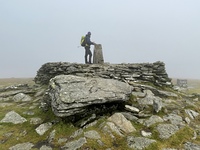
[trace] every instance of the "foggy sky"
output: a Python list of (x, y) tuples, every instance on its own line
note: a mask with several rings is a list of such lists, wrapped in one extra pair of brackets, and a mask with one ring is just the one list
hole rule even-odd
[(103, 0), (99, 1), (95, 0), (35, 0), (0, 0), (0, 69), (0, 78), (21, 77), (35, 77), (37, 71), (44, 63), (51, 62), (71, 62), (84, 63), (84, 48), (80, 47), (80, 37), (90, 31), (92, 34), (91, 40), (97, 43), (102, 44), (104, 57), (105, 62), (114, 63), (152, 63), (157, 61), (161, 61), (165, 63), (166, 69), (169, 77), (186, 78), (191, 78), (200, 79), (200, 21), (200, 0)]

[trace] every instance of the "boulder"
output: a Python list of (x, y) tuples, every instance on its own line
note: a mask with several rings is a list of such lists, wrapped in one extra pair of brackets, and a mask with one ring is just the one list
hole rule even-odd
[(55, 77), (50, 80), (50, 85), (49, 94), (51, 101), (51, 106), (53, 111), (56, 116), (62, 117), (66, 117), (78, 114), (83, 116), (86, 115), (88, 116), (88, 113), (92, 113), (91, 114), (105, 111), (105, 109), (110, 110), (110, 106), (114, 109), (113, 104), (116, 108), (120, 106), (119, 104), (123, 103), (129, 99), (129, 95), (131, 94), (133, 87), (126, 83), (111, 79), (93, 78), (80, 77), (71, 75), (60, 75)]

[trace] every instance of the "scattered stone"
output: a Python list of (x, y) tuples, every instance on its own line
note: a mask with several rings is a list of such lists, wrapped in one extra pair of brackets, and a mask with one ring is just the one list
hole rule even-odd
[(132, 94), (133, 95), (139, 98), (144, 98), (146, 96), (146, 92), (144, 91), (145, 92), (141, 92), (133, 91)]
[(88, 131), (84, 133), (84, 135), (86, 138), (95, 139), (100, 139), (101, 138), (98, 132), (94, 130), (90, 130), (92, 131)]
[(178, 149), (170, 148), (164, 148), (161, 150), (176, 150)]
[(83, 129), (81, 128), (79, 129), (73, 133), (70, 137), (70, 138), (74, 138), (82, 134), (83, 133)]
[(48, 122), (43, 124), (42, 124), (34, 130), (36, 131), (39, 135), (42, 135), (52, 127), (52, 123)]
[(151, 132), (147, 132), (143, 130), (142, 129), (141, 134), (143, 137), (151, 137), (152, 133)]
[(143, 137), (138, 137), (128, 136), (127, 139), (128, 146), (131, 148), (139, 150), (142, 150), (146, 148), (151, 144), (157, 141)]
[(84, 118), (77, 123), (76, 122), (76, 126), (78, 126), (82, 128), (83, 127), (84, 127), (96, 119), (96, 114), (92, 114), (91, 116), (85, 119), (86, 118)]
[(134, 112), (138, 113), (139, 111), (139, 109), (135, 107), (129, 105), (125, 105), (125, 108), (127, 111)]
[(0, 103), (0, 107), (8, 107), (13, 105), (13, 103)]
[(184, 144), (185, 150), (200, 150), (200, 145), (195, 144), (190, 142), (187, 142)]
[(16, 94), (13, 98), (14, 102), (27, 102), (32, 100), (32, 98), (30, 96), (23, 93), (20, 93)]
[(24, 112), (23, 113), (23, 114), (32, 116), (32, 115), (36, 114), (32, 111), (28, 110)]
[(59, 138), (58, 140), (58, 144), (61, 144), (67, 142), (68, 139), (66, 138)]
[(5, 115), (5, 116), (0, 122), (3, 123), (10, 123), (17, 124), (21, 124), (27, 121), (26, 119), (22, 117), (17, 113), (15, 111), (11, 111), (9, 112)]
[(104, 143), (100, 140), (98, 138), (97, 142), (100, 146), (104, 146)]
[[(112, 138), (115, 138), (110, 131), (110, 130), (109, 130), (110, 128), (112, 132), (114, 132), (118, 135), (122, 137), (124, 136), (123, 133), (122, 129), (121, 131), (120, 129), (121, 128), (119, 128), (112, 122), (107, 122), (106, 125), (108, 125), (104, 127), (103, 130), (108, 133), (109, 133)], [(109, 126), (109, 128), (108, 130), (108, 128)]]
[(192, 110), (188, 109), (186, 109), (185, 112), (189, 115), (191, 119), (194, 119), (200, 114)]
[(41, 124), (43, 122), (41, 118), (37, 117), (35, 118), (31, 118), (30, 120), (30, 124), (35, 124), (33, 125)]
[(84, 125), (84, 129), (91, 127), (97, 124), (97, 120), (94, 121), (90, 123), (85, 126)]
[(34, 145), (34, 144), (27, 142), (28, 143), (24, 143), (18, 144), (9, 148), (9, 150), (31, 150), (31, 149)]
[(176, 114), (170, 113), (172, 114), (170, 114), (163, 116), (163, 119), (166, 121), (170, 121), (172, 125), (173, 124), (179, 126), (184, 126), (185, 125), (183, 121), (182, 117)]
[(80, 148), (86, 143), (87, 143), (87, 141), (85, 137), (83, 137), (77, 140), (66, 143), (63, 147), (60, 148), (64, 149), (71, 150), (76, 150)]
[(131, 121), (137, 121), (139, 119), (137, 117), (132, 114), (128, 112), (121, 112), (125, 118)]
[(42, 150), (51, 150), (53, 149), (49, 146), (44, 145), (39, 149)]
[(154, 124), (156, 123), (160, 123), (164, 121), (161, 117), (154, 115), (152, 115), (149, 119), (144, 121), (144, 125), (148, 127), (149, 127)]
[(52, 143), (55, 137), (56, 130), (55, 130), (51, 131), (51, 132), (47, 140), (48, 140), (48, 143)]
[(108, 120), (108, 121), (112, 122), (121, 130), (125, 133), (130, 133), (136, 131), (136, 130), (133, 126), (130, 121), (129, 121), (120, 113), (116, 113), (114, 114), (106, 120)]
[(162, 108), (163, 107), (162, 100), (161, 98), (157, 97), (157, 99), (154, 99), (153, 102), (153, 108), (156, 113), (158, 113)]
[(138, 99), (137, 102), (141, 105), (153, 105), (153, 100), (156, 99), (154, 95), (150, 90), (146, 90), (146, 96), (143, 98)]
[(187, 117), (186, 116), (185, 121), (187, 124), (190, 124), (191, 120)]
[(159, 137), (162, 139), (167, 139), (177, 132), (179, 130), (178, 126), (171, 124), (160, 124), (155, 128), (157, 129), (159, 133)]

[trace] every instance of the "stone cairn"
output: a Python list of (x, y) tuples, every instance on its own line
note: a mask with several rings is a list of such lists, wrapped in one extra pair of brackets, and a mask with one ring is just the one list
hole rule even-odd
[(171, 80), (166, 72), (165, 68), (165, 64), (163, 62), (157, 61), (159, 62), (151, 63), (140, 63), (136, 64), (132, 63), (124, 64), (125, 63), (119, 64), (110, 64), (106, 63), (100, 64), (81, 64), (65, 62), (50, 62), (43, 65), (42, 66), (37, 72), (37, 74), (34, 80), (37, 84), (42, 84), (40, 85), (48, 84), (50, 79), (58, 75), (72, 75), (84, 77), (98, 77), (108, 79), (113, 79), (125, 82), (148, 82), (157, 86), (172, 86)]

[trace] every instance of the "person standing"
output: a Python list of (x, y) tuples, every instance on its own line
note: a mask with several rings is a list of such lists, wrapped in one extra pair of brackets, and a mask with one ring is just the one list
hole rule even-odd
[[(95, 44), (93, 41), (92, 43), (90, 39), (91, 35), (91, 32), (88, 32), (85, 37), (85, 41), (86, 43), (84, 49), (85, 47), (85, 64), (91, 64), (92, 63), (91, 60), (92, 56), (92, 53), (90, 49), (90, 45), (95, 45)], [(89, 59), (88, 61), (88, 57), (89, 55)]]

